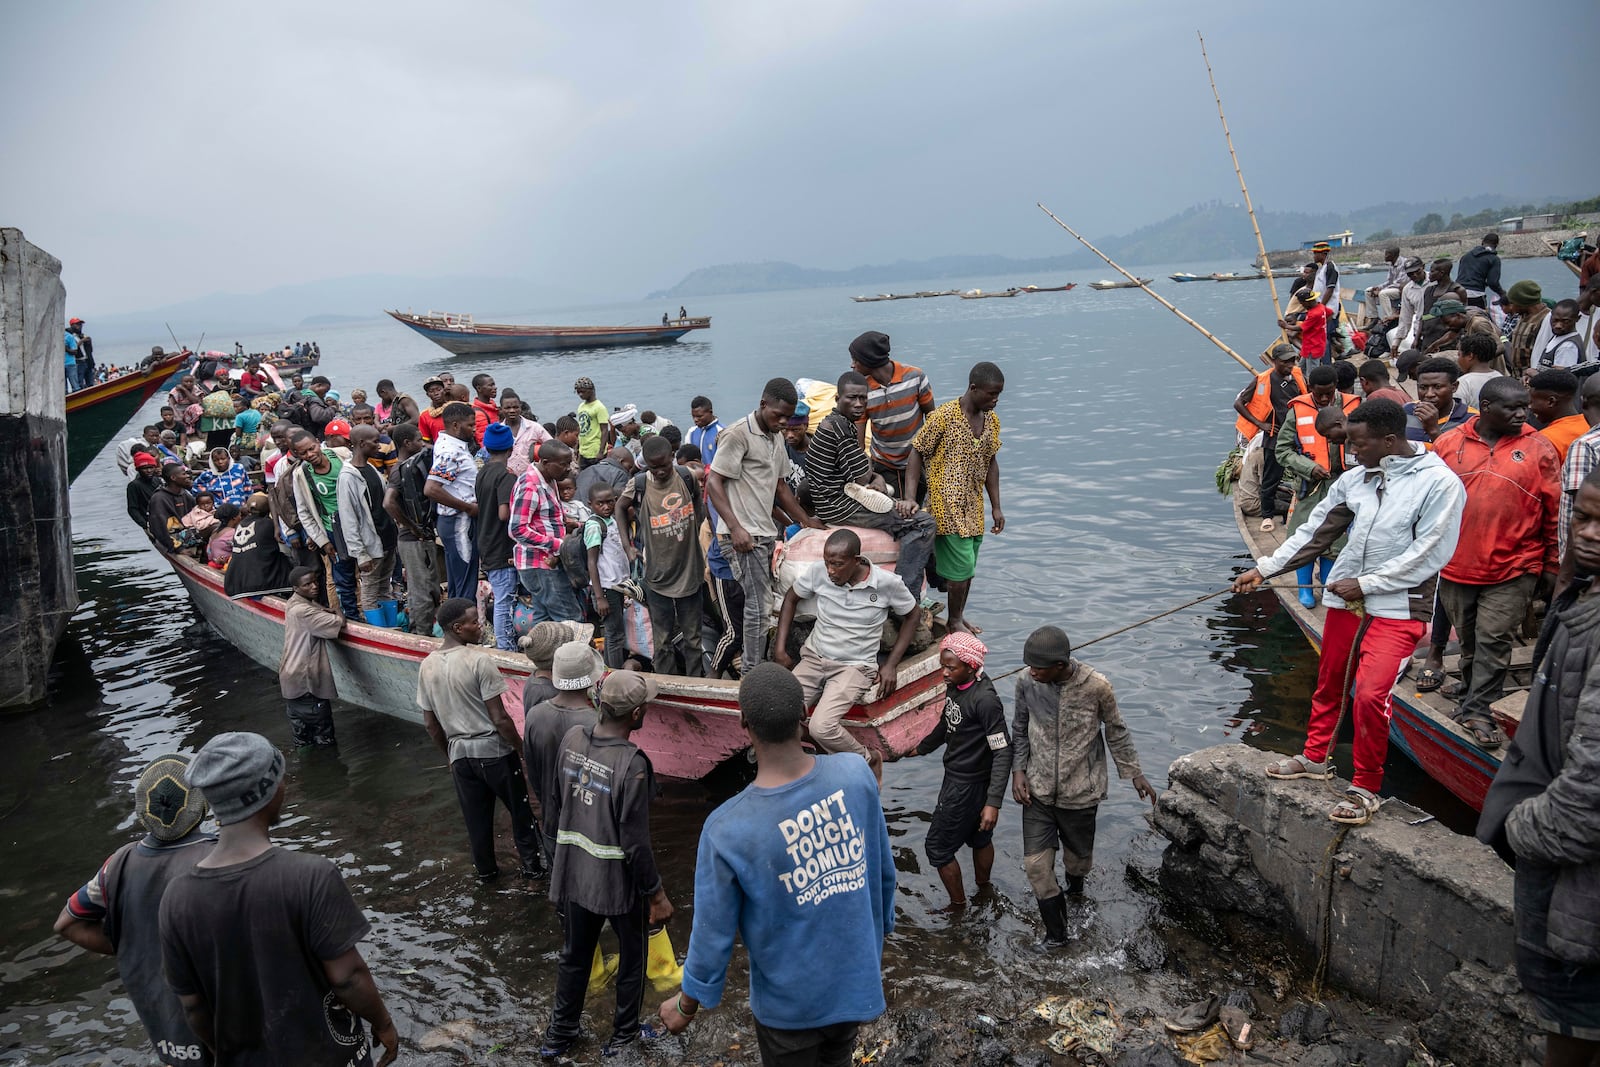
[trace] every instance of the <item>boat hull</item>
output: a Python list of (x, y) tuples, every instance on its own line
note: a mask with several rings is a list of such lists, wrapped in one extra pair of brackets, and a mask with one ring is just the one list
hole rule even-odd
[[(657, 675), (659, 693), (634, 740), (650, 756), (658, 774), (679, 779), (699, 779), (747, 748), (750, 741), (739, 723), (736, 682)], [(422, 659), (440, 643), (436, 640), (352, 622), (338, 640), (329, 643), (329, 659), (340, 700), (420, 725), (422, 717), (415, 703), (417, 672)], [(853, 708), (844, 724), (858, 741), (892, 759), (910, 754), (937, 724), (944, 707), (945, 689), (935, 647), (901, 663), (898, 689), (887, 698)], [(167, 558), (200, 614), (226, 639), (263, 667), (275, 672), (282, 656), (285, 601), (273, 596), (231, 600), (224, 594), (222, 572), (187, 559)], [(522, 687), (533, 668), (523, 655), (484, 649), (511, 687), (504, 699), (508, 713), (522, 727)]]
[(405, 326), (455, 355), (494, 355), (570, 349), (616, 347), (672, 343), (696, 329), (709, 328), (709, 320), (695, 320), (667, 326), (583, 327), (467, 327), (457, 328), (430, 324), (391, 310), (390, 316)]
[(67, 459), (69, 480), (74, 479), (127, 424), (132, 417), (184, 363), (182, 354), (173, 354), (142, 372), (125, 375), (67, 395), (65, 406), (67, 430)]
[[(1402, 679), (1391, 693), (1390, 741), (1432, 778), (1473, 809), (1481, 812), (1486, 793), (1501, 762), (1498, 753), (1482, 747), (1441, 709), (1430, 706), (1428, 695), (1418, 693), (1408, 679)], [(1324, 608), (1305, 609), (1293, 588), (1274, 588), (1273, 593), (1315, 650), (1321, 653)], [(1235, 521), (1253, 559), (1268, 554), (1278, 543), (1265, 543), (1259, 532), (1251, 528), (1254, 520), (1243, 514), (1234, 500)]]

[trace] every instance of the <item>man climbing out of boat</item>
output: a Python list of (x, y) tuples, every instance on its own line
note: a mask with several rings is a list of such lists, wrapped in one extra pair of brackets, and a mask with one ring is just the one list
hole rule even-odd
[(483, 628), (474, 599), (450, 598), (440, 606), (437, 618), (443, 636), (440, 647), (427, 655), (419, 666), (416, 697), (428, 734), (447, 759), (467, 832), (473, 865), (480, 881), (493, 880), (500, 872), (495, 847), (495, 801), (499, 801), (510, 813), (513, 839), (524, 876), (536, 879), (545, 873), (542, 844), (529, 801), (520, 755), (523, 741), (504, 706), (503, 695), (509, 688), (490, 654), (479, 648)]
[(892, 360), (890, 338), (881, 332), (868, 331), (854, 339), (849, 346), (851, 369), (867, 378), (869, 385), (864, 412), (853, 417), (858, 426), (859, 440), (864, 442), (866, 427), (871, 427), (872, 470), (883, 478), (895, 496), (903, 496), (904, 478), (914, 438), (936, 406), (930, 380), (920, 368)]
[(1279, 343), (1269, 351), (1271, 366), (1255, 376), (1255, 381), (1237, 396), (1233, 406), (1238, 415), (1235, 426), (1242, 442), (1248, 442), (1258, 433), (1263, 434), (1260, 495), (1263, 532), (1273, 530), (1279, 513), (1277, 498), (1284, 471), (1276, 456), (1274, 444), (1279, 430), (1286, 421), (1291, 399), (1307, 392), (1306, 382), (1298, 366), (1299, 353), (1291, 344)]
[(1534, 660), (1534, 679), (1518, 729), (1484, 801), (1476, 835), (1515, 867), (1514, 908), (1517, 977), (1533, 1003), (1535, 1022), (1546, 1034), (1547, 1067), (1590, 1067), (1600, 1060), (1600, 895), (1600, 723), (1600, 691), (1594, 671), (1600, 649), (1600, 602), (1594, 578), (1600, 574), (1600, 473), (1591, 472), (1581, 484), (1574, 501), (1569, 540), (1576, 580), (1561, 592), (1547, 615)]
[(925, 580), (925, 569), (932, 552), (936, 523), (931, 513), (919, 509), (915, 500), (896, 500), (883, 494), (891, 489), (874, 468), (858, 438), (856, 425), (868, 406), (868, 381), (861, 374), (850, 370), (838, 378), (835, 407), (819, 424), (806, 451), (807, 485), (817, 517), (831, 526), (865, 527), (885, 530), (897, 539), (899, 552), (896, 571), (912, 596), (920, 600)]
[(934, 570), (944, 582), (948, 595), (947, 629), (979, 634), (980, 628), (969, 623), (964, 615), (985, 531), (983, 497), (987, 492), (992, 522), (988, 532), (1001, 534), (1007, 523), (1001, 507), (999, 451), (1001, 447), (1001, 425), (995, 410), (1004, 388), (1004, 374), (995, 363), (983, 361), (970, 368), (968, 386), (962, 396), (935, 409), (912, 441), (902, 499), (917, 500), (925, 478), (931, 510), (935, 520)]
[[(1334, 369), (1326, 366), (1312, 367), (1308, 378), (1310, 391), (1291, 400), (1290, 412), (1277, 436), (1275, 448), (1278, 461), (1285, 471), (1299, 480), (1287, 528), (1290, 534), (1297, 530), (1326, 495), (1328, 489), (1346, 470), (1344, 416), (1358, 405), (1360, 398), (1338, 391)], [(1300, 603), (1309, 608), (1315, 607), (1312, 579), (1313, 566), (1309, 562), (1297, 570)], [(1336, 543), (1316, 561), (1319, 580), (1324, 583), (1343, 541)]]
[[(889, 695), (897, 688), (897, 670), (915, 632), (923, 610), (898, 576), (875, 565), (862, 555), (859, 536), (851, 529), (834, 530), (826, 541), (823, 560), (814, 562), (801, 572), (783, 600), (772, 658), (792, 670), (802, 686), (806, 706), (815, 705), (808, 729), (817, 746), (827, 752), (853, 752), (865, 759), (881, 782), (882, 753), (865, 747), (848, 733), (841, 721), (856, 704)], [(801, 598), (815, 598), (817, 619), (811, 634), (803, 644), (798, 662), (788, 649), (789, 633)], [(899, 633), (882, 667), (876, 662), (883, 626), (891, 612), (898, 618)]]
[(1066, 900), (1055, 872), (1055, 855), (1059, 846), (1068, 880), (1066, 895), (1081, 896), (1092, 865), (1098, 806), (1109, 795), (1105, 751), (1109, 748), (1120, 779), (1130, 780), (1139, 796), (1154, 804), (1158, 794), (1143, 776), (1132, 736), (1123, 720), (1110, 682), (1090, 666), (1074, 659), (1067, 634), (1057, 626), (1036, 628), (1024, 643), (1023, 658), (1027, 671), (1017, 680), (1011, 734), (1014, 751), (1011, 770), (1013, 797), (1022, 807), (1024, 869), (1046, 927), (1046, 944), (1061, 945), (1067, 942)]
[(1307, 521), (1276, 550), (1234, 580), (1235, 593), (1256, 590), (1264, 579), (1315, 560), (1342, 534), (1350, 539), (1329, 574), (1322, 600), (1327, 609), (1319, 669), (1303, 753), (1274, 762), (1267, 770), (1269, 778), (1329, 780), (1334, 775), (1329, 753), (1354, 673), (1354, 692), (1349, 703), (1355, 735), (1352, 787), (1329, 814), (1334, 821), (1364, 825), (1377, 810), (1388, 741), (1391, 690), (1432, 616), (1436, 578), (1455, 550), (1466, 496), (1460, 481), (1441, 459), (1407, 441), (1404, 410), (1387, 400), (1368, 400), (1347, 416), (1347, 452), (1361, 465), (1337, 479)]
[(1461, 541), (1440, 575), (1439, 600), (1454, 623), (1460, 642), (1461, 683), (1442, 692), (1461, 701), (1454, 717), (1486, 748), (1505, 742), (1489, 707), (1503, 696), (1513, 644), (1533, 597), (1549, 598), (1559, 566), (1557, 526), (1560, 507), (1560, 461), (1552, 443), (1526, 423), (1530, 391), (1514, 379), (1503, 377), (1488, 381), (1480, 393), (1481, 412), (1435, 441), (1435, 453), (1461, 480), (1467, 493), (1462, 523), (1472, 534)]

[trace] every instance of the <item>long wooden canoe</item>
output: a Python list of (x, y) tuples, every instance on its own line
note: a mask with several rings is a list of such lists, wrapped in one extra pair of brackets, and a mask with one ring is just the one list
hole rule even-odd
[(77, 476), (126, 425), (132, 417), (184, 362), (185, 354), (173, 353), (156, 362), (145, 364), (137, 370), (67, 394), (65, 400), (67, 431), (67, 457), (69, 481)]
[(633, 326), (542, 326), (478, 323), (469, 315), (429, 312), (422, 315), (388, 309), (386, 315), (455, 355), (492, 355), (581, 348), (615, 347), (674, 342), (695, 329), (710, 329), (710, 316), (670, 320), (665, 324)]

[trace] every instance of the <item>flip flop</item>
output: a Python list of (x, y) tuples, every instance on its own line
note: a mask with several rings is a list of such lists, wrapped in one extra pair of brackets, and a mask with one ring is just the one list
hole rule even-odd
[(1428, 667), (1424, 667), (1418, 674), (1415, 685), (1417, 691), (1423, 693), (1436, 691), (1445, 683), (1446, 675), (1442, 669)]
[(1261, 523), (1259, 528), (1261, 532), (1272, 532), (1275, 528), (1275, 524), (1273, 518), (1266, 518)]
[(1455, 681), (1447, 684), (1440, 689), (1440, 696), (1456, 699), (1465, 696), (1468, 688), (1463, 681)]
[(1457, 720), (1460, 725), (1471, 734), (1475, 743), (1484, 748), (1495, 748), (1503, 746), (1506, 740), (1505, 735), (1489, 716), (1475, 715), (1470, 717)]

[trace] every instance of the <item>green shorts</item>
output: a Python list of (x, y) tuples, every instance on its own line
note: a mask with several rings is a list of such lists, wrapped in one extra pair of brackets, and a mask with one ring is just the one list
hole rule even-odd
[(983, 536), (965, 537), (958, 535), (936, 535), (934, 542), (935, 567), (940, 577), (947, 581), (968, 581), (974, 576)]

